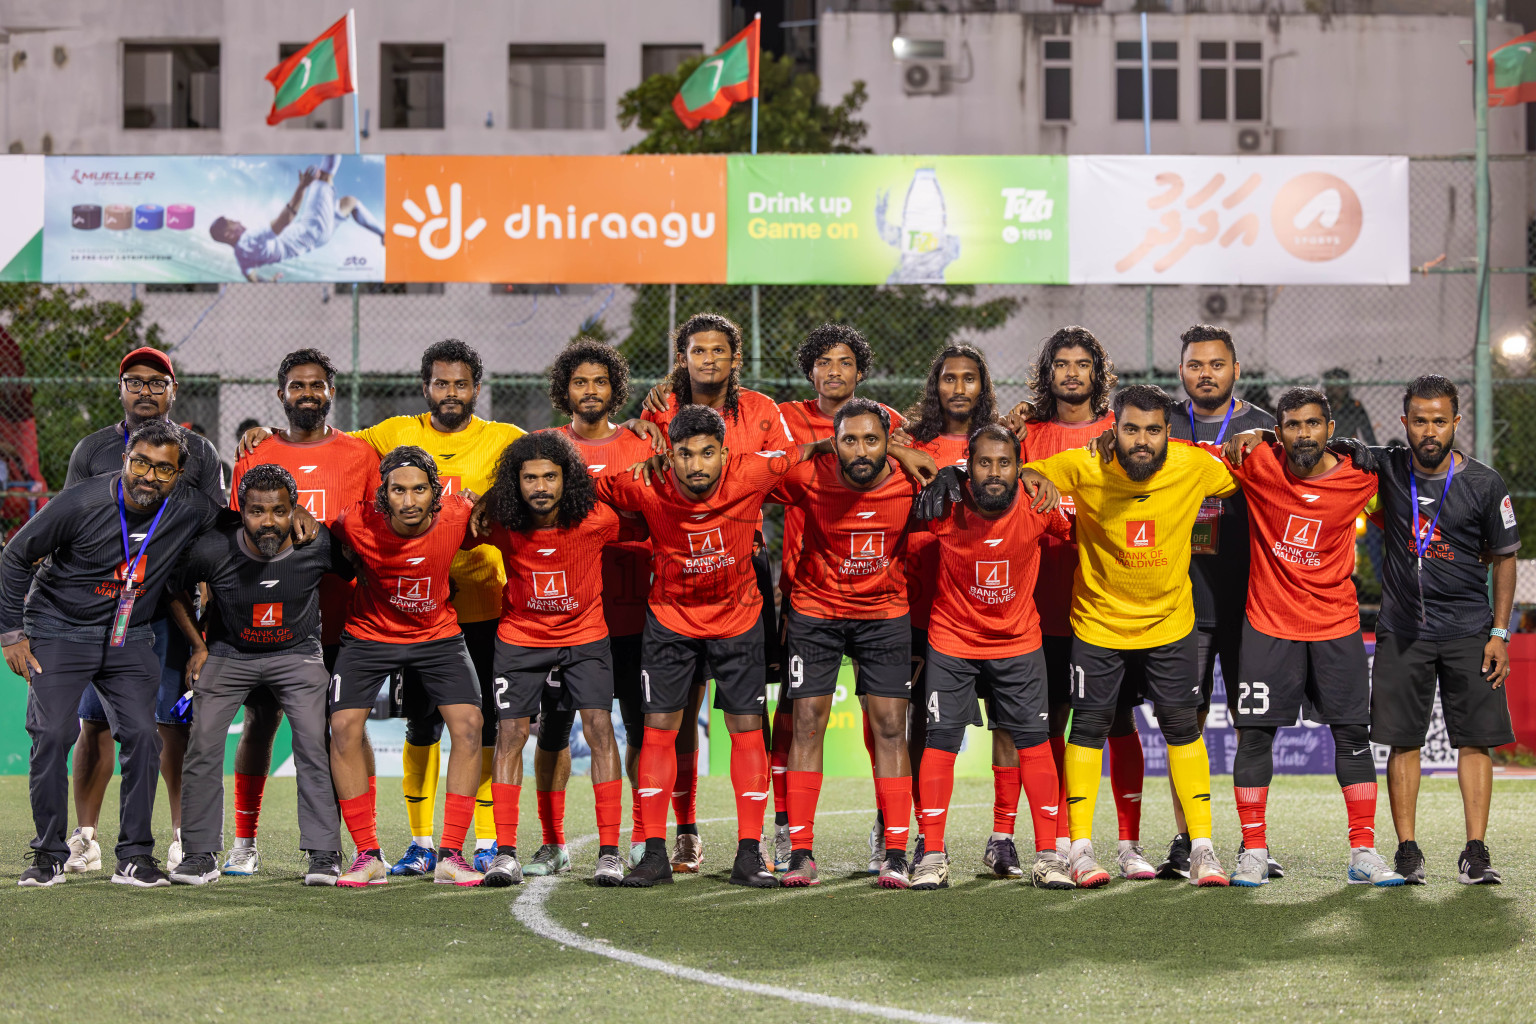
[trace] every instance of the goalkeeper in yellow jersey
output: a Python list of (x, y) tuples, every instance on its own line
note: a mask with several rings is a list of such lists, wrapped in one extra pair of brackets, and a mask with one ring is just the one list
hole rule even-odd
[(1195, 625), (1190, 576), (1191, 532), (1203, 499), (1231, 495), (1239, 488), (1223, 463), (1198, 447), (1168, 441), (1174, 400), (1155, 385), (1131, 385), (1115, 394), (1113, 440), (1107, 460), (1091, 449), (1071, 450), (1028, 464), (1074, 500), (1078, 554), (1070, 615), (1074, 638), (1070, 668), (1072, 721), (1065, 759), (1071, 844), (1069, 860), (1074, 883), (1087, 889), (1107, 884), (1110, 875), (1095, 860), (1091, 837), (1104, 746), (1122, 685), (1141, 686), (1152, 703), (1168, 747), (1169, 770), (1192, 837), (1190, 882), (1202, 886), (1229, 885), (1211, 842), (1210, 777), (1208, 758), (1196, 716), (1203, 697), (1197, 671)]

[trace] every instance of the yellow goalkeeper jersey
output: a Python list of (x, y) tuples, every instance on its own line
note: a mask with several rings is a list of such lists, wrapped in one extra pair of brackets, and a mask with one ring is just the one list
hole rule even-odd
[[(506, 446), (526, 432), (515, 425), (485, 420), (475, 416), (464, 430), (445, 434), (431, 426), (430, 412), (412, 416), (396, 416), (352, 434), (368, 442), (382, 456), (398, 446), (411, 445), (421, 447), (433, 457), (446, 494), (468, 489), (483, 495), (492, 485), (498, 458)], [(450, 574), (455, 591), (452, 601), (461, 623), (478, 622), (499, 618), (505, 574), (501, 556), (494, 546), (483, 545), (455, 555)]]
[(1074, 580), (1070, 620), (1075, 635), (1086, 642), (1115, 650), (1150, 648), (1177, 641), (1189, 633), (1195, 624), (1190, 575), (1191, 533), (1204, 498), (1231, 496), (1239, 487), (1224, 463), (1205, 451), (1170, 440), (1165, 465), (1148, 480), (1138, 483), (1131, 480), (1117, 461), (1105, 464), (1095, 452), (1076, 448), (1026, 465), (1050, 479), (1074, 505), (1078, 562)]

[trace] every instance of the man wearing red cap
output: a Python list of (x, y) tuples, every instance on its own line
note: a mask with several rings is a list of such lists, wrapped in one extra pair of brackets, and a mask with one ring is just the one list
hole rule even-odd
[[(125, 418), (89, 434), (76, 444), (69, 461), (65, 488), (89, 477), (120, 472), (128, 436), (143, 423), (156, 419), (169, 420), (178, 389), (170, 357), (161, 350), (142, 346), (122, 357), (118, 387)], [(71, 873), (100, 869), (101, 860), (95, 829), (116, 756), (105, 710), (94, 688), (87, 687), (80, 701), (81, 732), (74, 748), (73, 779), (78, 826), (69, 839), (70, 854), (64, 869)], [(180, 861), (180, 776), (189, 727), (173, 710), (183, 691), (182, 676), (188, 651), (185, 640), (169, 621), (166, 607), (159, 608), (152, 623), (161, 679), (154, 712), (162, 744), (161, 768), (176, 834), (167, 856), (169, 870)], [(219, 506), (225, 505), (225, 479), (218, 453), (207, 439), (190, 431), (186, 432), (187, 458), (177, 489), (198, 490)]]

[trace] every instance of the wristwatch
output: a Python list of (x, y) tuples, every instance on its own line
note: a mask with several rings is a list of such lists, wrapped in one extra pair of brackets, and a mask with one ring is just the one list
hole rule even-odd
[(1496, 637), (1507, 642), (1509, 638), (1509, 630), (1495, 627), (1490, 630), (1490, 637)]

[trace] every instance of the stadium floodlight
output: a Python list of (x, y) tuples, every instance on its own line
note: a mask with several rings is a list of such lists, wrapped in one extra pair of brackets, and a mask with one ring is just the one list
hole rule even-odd
[(1499, 352), (1506, 360), (1523, 360), (1529, 358), (1531, 351), (1531, 337), (1523, 331), (1516, 331), (1505, 336), (1498, 343)]

